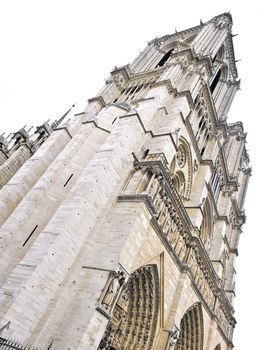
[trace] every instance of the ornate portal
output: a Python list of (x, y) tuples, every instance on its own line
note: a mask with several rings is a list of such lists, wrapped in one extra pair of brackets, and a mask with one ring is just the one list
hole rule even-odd
[(138, 349), (152, 349), (153, 344), (158, 321), (159, 299), (159, 284), (157, 267), (154, 265), (149, 265), (141, 268), (133, 273), (130, 277), (127, 283), (120, 294), (112, 313), (112, 317), (109, 322), (102, 340), (101, 341), (98, 350), (115, 350)]

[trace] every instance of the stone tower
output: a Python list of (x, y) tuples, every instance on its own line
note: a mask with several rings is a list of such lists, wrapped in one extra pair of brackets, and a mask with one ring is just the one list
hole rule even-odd
[[(235, 291), (235, 262), (240, 232), (245, 219), (244, 200), (251, 171), (245, 144), (246, 135), (241, 122), (227, 124), (227, 114), (239, 85), (231, 36), (232, 18), (227, 12), (188, 30), (153, 39), (131, 64), (114, 69), (102, 90), (93, 98), (89, 99), (86, 109), (66, 122), (60, 121), (51, 126), (45, 124), (39, 132), (42, 136), (26, 137), (15, 146), (2, 140), (1, 144), (0, 239), (0, 344), (11, 344), (10, 337), (41, 349), (62, 350), (220, 350), (233, 349), (232, 336), (235, 325), (233, 302)], [(2, 178), (8, 168), (9, 178)]]

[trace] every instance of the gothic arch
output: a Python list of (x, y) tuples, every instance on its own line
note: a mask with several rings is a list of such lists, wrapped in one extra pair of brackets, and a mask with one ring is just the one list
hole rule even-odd
[(203, 218), (200, 230), (200, 237), (206, 248), (209, 248), (210, 242), (213, 235), (213, 211), (212, 204), (211, 200), (209, 196), (207, 196), (203, 208)]
[(211, 82), (210, 87), (211, 92), (213, 96), (216, 96), (218, 92), (219, 90), (220, 92), (220, 87), (228, 81), (229, 77), (229, 69), (228, 64), (224, 62), (225, 63), (222, 63), (217, 72), (214, 76)]
[(173, 183), (178, 193), (187, 199), (189, 199), (191, 191), (192, 186), (193, 168), (192, 156), (190, 147), (188, 143), (184, 137), (180, 137), (178, 149), (171, 163), (170, 168), (170, 172), (172, 177)]
[(180, 40), (181, 39), (174, 40), (167, 42), (163, 45), (160, 46), (160, 53), (157, 57), (155, 62), (155, 68), (162, 67), (169, 59), (172, 54), (178, 49), (187, 49), (189, 48), (189, 44), (194, 40), (195, 35), (191, 36), (188, 37), (188, 38)]
[(125, 350), (137, 348), (136, 346), (143, 350), (150, 350), (152, 349), (157, 328), (159, 311), (159, 281), (157, 265), (145, 265), (131, 274), (126, 284), (123, 288), (119, 296), (113, 311), (112, 316), (107, 326), (103, 337), (97, 350)]
[(186, 183), (184, 173), (182, 171), (178, 171), (174, 174), (173, 179), (173, 184), (175, 188), (178, 193), (178, 194), (183, 196), (185, 195)]
[(190, 307), (186, 312), (183, 317), (180, 323), (180, 335), (175, 348), (177, 350), (203, 350), (203, 318), (201, 305), (200, 303), (196, 303)]
[(224, 43), (219, 49), (215, 56), (214, 60), (217, 60), (218, 62), (222, 62), (225, 57), (225, 52), (226, 52)]
[(173, 48), (171, 49), (165, 53), (159, 61), (157, 65), (156, 64), (156, 68), (158, 67), (162, 67), (169, 59), (172, 54), (173, 50)]

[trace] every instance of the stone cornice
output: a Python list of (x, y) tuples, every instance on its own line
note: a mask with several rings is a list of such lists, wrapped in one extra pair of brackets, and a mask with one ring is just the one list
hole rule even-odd
[(153, 44), (157, 46), (160, 46), (161, 44), (166, 42), (170, 40), (174, 41), (175, 39), (180, 40), (198, 33), (203, 27), (205, 25), (199, 25), (185, 30), (171, 34), (165, 35), (161, 37), (157, 38), (154, 39), (147, 43), (149, 44)]
[(82, 122), (82, 124), (94, 124), (95, 126), (96, 127), (108, 133), (111, 133), (111, 131), (98, 125), (95, 120), (90, 120)]
[(69, 137), (72, 138), (72, 136), (70, 132), (67, 127), (63, 126), (65, 127), (58, 127), (52, 130), (55, 131), (65, 130)]
[(111, 73), (113, 80), (119, 89), (122, 90), (128, 87), (128, 83), (131, 86), (135, 86), (139, 84), (147, 83), (156, 81), (166, 69), (166, 67), (157, 68), (155, 69), (149, 70), (145, 72), (133, 73), (128, 65), (117, 68), (115, 68)]
[(106, 103), (103, 97), (104, 96), (98, 95), (100, 96), (96, 96), (92, 98), (88, 99), (89, 104), (90, 103), (94, 102), (98, 102), (101, 106), (101, 108), (105, 107), (106, 105)]
[(147, 130), (141, 118), (140, 117), (139, 113), (134, 108), (134, 112), (132, 111), (129, 113), (119, 117), (120, 119), (130, 117), (137, 117), (142, 128), (146, 134), (148, 133), (150, 134), (152, 138), (158, 137), (169, 136), (173, 145), (174, 145), (175, 149), (176, 150), (177, 150), (177, 146), (174, 140), (173, 135), (172, 133), (162, 133), (156, 134), (151, 130)]
[(170, 79), (166, 79), (168, 80), (157, 81), (152, 84), (153, 87), (158, 86), (166, 86), (169, 94), (174, 94), (175, 97), (180, 96), (185, 96), (190, 107), (191, 108), (195, 107), (194, 106), (194, 104), (192, 96), (189, 90), (179, 91), (175, 88), (172, 85)]

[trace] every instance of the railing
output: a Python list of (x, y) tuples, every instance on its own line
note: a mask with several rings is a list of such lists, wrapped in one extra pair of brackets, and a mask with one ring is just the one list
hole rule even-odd
[(8, 339), (0, 337), (0, 350), (7, 350), (11, 349), (20, 350), (37, 350), (39, 349), (26, 345), (25, 345), (20, 342), (15, 341), (11, 339)]

